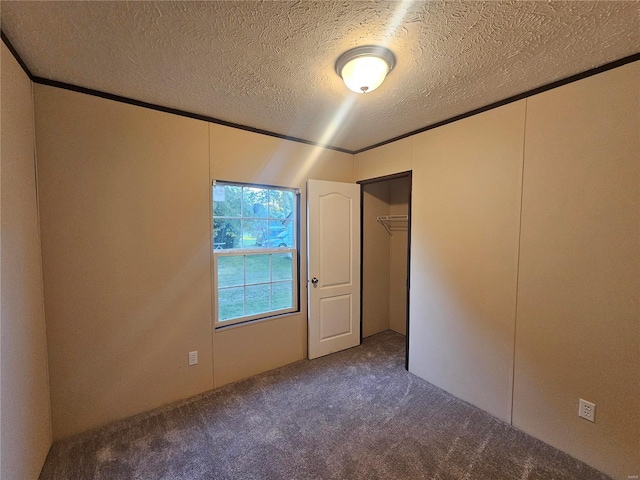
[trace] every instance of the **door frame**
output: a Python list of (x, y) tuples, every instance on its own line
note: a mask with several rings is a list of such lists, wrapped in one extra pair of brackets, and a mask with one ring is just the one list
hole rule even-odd
[(360, 291), (360, 343), (362, 343), (363, 337), (363, 308), (364, 290), (363, 286), (364, 264), (364, 186), (370, 184), (377, 183), (402, 178), (408, 178), (409, 182), (408, 211), (407, 250), (407, 272), (406, 295), (406, 331), (405, 354), (405, 369), (409, 371), (409, 347), (410, 321), (410, 288), (411, 244), (411, 228), (412, 206), (412, 170), (402, 172), (358, 181), (356, 183), (360, 185), (360, 220), (361, 224), (360, 241), (360, 274), (361, 280)]

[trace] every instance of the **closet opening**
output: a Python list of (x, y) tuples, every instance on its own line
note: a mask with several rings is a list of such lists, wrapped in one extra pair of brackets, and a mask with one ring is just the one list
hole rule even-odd
[(361, 188), (361, 339), (389, 330), (405, 336), (405, 368), (408, 369), (409, 355), (409, 312), (411, 217), (411, 202), (412, 172), (408, 171), (392, 175), (357, 181)]

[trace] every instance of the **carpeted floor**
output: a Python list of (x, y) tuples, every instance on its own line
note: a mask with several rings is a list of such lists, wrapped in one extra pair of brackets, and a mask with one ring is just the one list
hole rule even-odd
[(202, 395), (178, 404), (134, 417), (54, 444), (41, 474), (41, 480), (60, 479), (172, 479), (472, 479), (476, 480), (573, 479), (587, 480), (609, 478), (567, 455), (521, 432), (435, 387), (404, 370), (404, 337), (390, 331), (365, 339), (362, 346), (312, 361), (302, 361)]

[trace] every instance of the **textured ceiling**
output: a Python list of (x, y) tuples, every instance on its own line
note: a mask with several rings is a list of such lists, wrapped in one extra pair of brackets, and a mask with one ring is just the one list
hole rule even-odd
[[(320, 143), (355, 151), (640, 51), (640, 3), (636, 1), (516, 1), (342, 2), (328, 1), (268, 2), (215, 1), (207, 2), (50, 2), (2, 1), (2, 29), (34, 75)], [(367, 44), (385, 44), (396, 54), (398, 64), (381, 87), (368, 95), (351, 94), (334, 71), (334, 62), (346, 49)]]

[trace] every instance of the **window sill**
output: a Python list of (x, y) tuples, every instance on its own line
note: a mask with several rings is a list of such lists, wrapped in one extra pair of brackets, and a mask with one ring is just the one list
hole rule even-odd
[(214, 326), (214, 332), (220, 332), (241, 327), (245, 327), (256, 324), (290, 317), (297, 316), (301, 316), (301, 310), (296, 310), (298, 311), (284, 313), (276, 315), (254, 319), (228, 325), (220, 325)]

